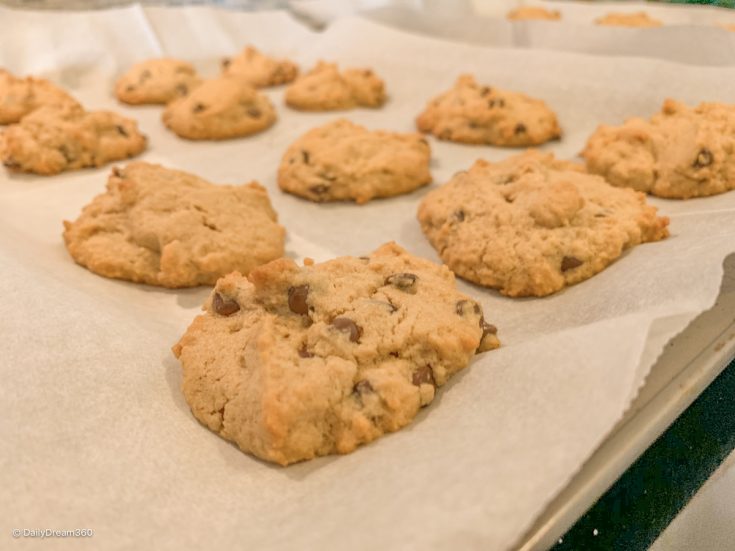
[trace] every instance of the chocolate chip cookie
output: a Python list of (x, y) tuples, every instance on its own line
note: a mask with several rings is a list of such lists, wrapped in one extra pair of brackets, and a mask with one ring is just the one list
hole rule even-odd
[(617, 186), (629, 187), (661, 197), (683, 199), (713, 195), (735, 189), (735, 106), (718, 103), (703, 103), (694, 108), (669, 99), (664, 102), (662, 111), (650, 119), (632, 118), (620, 126), (600, 126), (589, 139), (583, 153), (589, 171), (603, 176), (611, 183)]
[(283, 256), (285, 229), (278, 224), (266, 190), (256, 182), (245, 185), (215, 185), (191, 174), (148, 163), (134, 162), (121, 169), (115, 168), (108, 180), (106, 192), (94, 198), (75, 222), (65, 222), (64, 240), (71, 255), (77, 263), (102, 276), (173, 288), (212, 285), (222, 276), (234, 270), (247, 273), (257, 266)]
[(633, 13), (611, 13), (596, 19), (595, 23), (599, 25), (628, 27), (645, 28), (659, 27), (663, 25), (661, 21), (651, 18), (646, 12), (641, 11)]
[(115, 92), (118, 99), (124, 103), (133, 104), (165, 104), (177, 98), (185, 96), (201, 82), (192, 64), (174, 58), (160, 58), (149, 60), (136, 64), (116, 82)]
[(508, 20), (560, 20), (561, 16), (560, 12), (556, 10), (548, 10), (542, 7), (532, 6), (522, 6), (508, 12), (506, 16)]
[(285, 99), (287, 105), (295, 109), (313, 111), (345, 110), (357, 107), (365, 107), (376, 108), (382, 106), (386, 99), (384, 82), (370, 69), (348, 69), (340, 72), (336, 64), (320, 61), (312, 70), (296, 79), (286, 90)]
[(173, 101), (168, 104), (162, 116), (163, 123), (180, 137), (195, 140), (221, 140), (245, 136), (260, 132), (272, 126), (276, 120), (276, 112), (268, 98), (258, 92), (250, 85), (238, 77), (229, 76), (206, 81), (197, 87), (187, 96)]
[(238, 56), (222, 59), (222, 72), (226, 75), (236, 75), (255, 87), (267, 87), (285, 84), (294, 80), (299, 72), (296, 64), (286, 59), (277, 59), (264, 55), (254, 47), (248, 45)]
[(46, 79), (31, 77), (19, 78), (4, 70), (0, 69), (0, 124), (10, 124), (19, 122), (23, 117), (42, 106), (63, 107), (79, 107), (79, 103), (69, 94)]
[(41, 107), (23, 118), (21, 122), (10, 126), (0, 135), (0, 152), (4, 164), (9, 170), (47, 175), (89, 167), (98, 167), (111, 162), (135, 156), (146, 148), (147, 139), (139, 130), (135, 121), (107, 111), (86, 112), (80, 107)]
[(532, 98), (522, 93), (506, 91), (493, 87), (479, 85), (472, 75), (463, 75), (458, 78), (453, 88), (430, 101), (423, 113), (418, 116), (416, 123), (420, 131), (433, 134), (440, 139), (464, 143), (517, 147), (541, 144), (548, 141), (560, 138), (561, 132), (555, 113), (541, 100)]
[(428, 144), (419, 134), (403, 134), (381, 131), (370, 131), (345, 119), (341, 119), (309, 131), (289, 147), (282, 160), (278, 173), (278, 184), (282, 190), (317, 202), (351, 200), (361, 204), (377, 197), (387, 197), (407, 193), (432, 181), (429, 170), (430, 152)]
[(485, 322), (480, 305), (456, 290), (453, 275), (447, 268), (410, 255), (394, 243), (384, 245), (368, 257), (342, 257), (320, 264), (299, 267), (292, 260), (280, 259), (253, 270), (247, 279), (236, 272), (220, 279), (205, 306), (205, 313), (197, 317), (173, 350), (183, 366), (183, 393), (196, 418), (208, 428), (257, 457), (283, 465), (328, 454), (351, 452), (358, 446), (409, 424), (421, 408), (431, 403), (439, 387), (469, 363), (475, 353), (499, 347), (495, 327)]
[(641, 243), (660, 240), (668, 236), (668, 218), (657, 216), (657, 209), (646, 204), (644, 194), (611, 186), (601, 177), (586, 173), (581, 166), (532, 150), (497, 163), (479, 160), (466, 172), (459, 172), (445, 185), (428, 194), (420, 205), (418, 217), (423, 231), (442, 259), (456, 274), (470, 281), (499, 290), (502, 294), (514, 297), (548, 295), (593, 276), (617, 259), (624, 250)]

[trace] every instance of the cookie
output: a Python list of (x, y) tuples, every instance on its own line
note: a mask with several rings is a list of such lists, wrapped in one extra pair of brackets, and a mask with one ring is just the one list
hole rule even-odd
[(664, 102), (662, 111), (649, 120), (634, 118), (619, 126), (600, 126), (589, 139), (582, 155), (589, 171), (603, 176), (613, 185), (631, 188), (661, 197), (683, 199), (713, 195), (735, 189), (735, 106), (718, 103), (703, 103), (693, 109), (683, 104), (669, 99)]
[(384, 82), (370, 69), (350, 69), (340, 72), (336, 64), (320, 61), (312, 70), (296, 79), (286, 90), (285, 101), (288, 106), (298, 110), (315, 111), (344, 110), (358, 107), (365, 107), (376, 108), (382, 106), (386, 99)]
[(657, 216), (657, 209), (646, 204), (644, 194), (611, 186), (600, 177), (586, 173), (580, 165), (554, 159), (553, 155), (531, 150), (498, 163), (479, 160), (466, 172), (459, 172), (445, 185), (428, 194), (420, 205), (418, 217), (423, 231), (442, 259), (457, 275), (480, 285), (498, 289), (502, 294), (513, 297), (547, 295), (589, 278), (602, 270), (618, 258), (624, 250), (641, 243), (664, 239), (668, 234), (668, 218)]
[(145, 61), (136, 64), (129, 69), (127, 73), (118, 79), (115, 88), (116, 97), (121, 101), (128, 104), (165, 104), (177, 98), (185, 96), (201, 82), (193, 66), (187, 62), (171, 58), (160, 58)]
[(432, 134), (440, 139), (464, 143), (514, 147), (536, 145), (562, 137), (555, 113), (541, 100), (532, 98), (522, 93), (506, 91), (493, 87), (478, 85), (474, 77), (470, 75), (463, 75), (458, 78), (453, 88), (430, 101), (423, 113), (418, 116), (416, 121), (419, 131)]
[(646, 13), (641, 11), (633, 13), (610, 13), (595, 20), (595, 23), (599, 25), (614, 26), (631, 27), (646, 28), (659, 27), (664, 24), (660, 21), (652, 18)]
[(561, 16), (560, 12), (556, 10), (548, 10), (542, 7), (530, 6), (524, 6), (508, 11), (506, 17), (510, 20), (560, 20)]
[(121, 169), (115, 168), (108, 180), (106, 192), (94, 198), (75, 222), (64, 221), (64, 240), (70, 254), (77, 263), (102, 276), (172, 288), (212, 285), (222, 276), (236, 270), (245, 273), (283, 255), (285, 230), (279, 225), (265, 189), (255, 182), (245, 185), (215, 185), (188, 173), (142, 162), (134, 162)]
[(33, 77), (17, 78), (7, 71), (0, 69), (0, 124), (10, 124), (19, 122), (22, 118), (42, 106), (63, 107), (79, 107), (79, 103), (69, 94), (46, 79)]
[(265, 55), (252, 46), (248, 46), (238, 55), (231, 58), (223, 58), (222, 63), (222, 72), (226, 75), (236, 75), (255, 87), (267, 87), (280, 85), (292, 82), (298, 74), (298, 66), (287, 59), (277, 59)]
[(250, 85), (237, 77), (224, 77), (206, 81), (194, 89), (188, 96), (175, 100), (168, 104), (162, 116), (163, 123), (180, 137), (195, 140), (220, 140), (246, 136), (263, 131), (273, 125), (277, 119), (275, 110), (268, 98), (258, 92)]
[(426, 141), (418, 134), (404, 134), (382, 131), (370, 131), (345, 119), (341, 119), (309, 131), (290, 146), (283, 157), (278, 173), (278, 184), (282, 190), (317, 202), (352, 200), (361, 205), (376, 197), (388, 197), (406, 193), (431, 182), (431, 175), (429, 171), (430, 149)]
[(284, 258), (254, 269), (247, 279), (236, 272), (220, 280), (205, 305), (205, 313), (197, 317), (173, 349), (183, 368), (183, 393), (195, 417), (208, 428), (257, 457), (283, 465), (329, 454), (351, 452), (358, 446), (409, 424), (422, 407), (431, 403), (438, 388), (467, 366), (475, 353), (499, 346), (495, 327), (485, 323), (480, 305), (456, 290), (453, 275), (447, 268), (410, 255), (394, 243), (384, 245), (367, 257), (342, 257), (321, 264), (300, 266)]
[(79, 107), (42, 107), (23, 118), (21, 122), (6, 128), (0, 137), (0, 152), (5, 166), (12, 171), (29, 172), (46, 175), (89, 167), (98, 167), (111, 162), (135, 156), (146, 148), (147, 139), (139, 130), (135, 121), (108, 111), (88, 112)]

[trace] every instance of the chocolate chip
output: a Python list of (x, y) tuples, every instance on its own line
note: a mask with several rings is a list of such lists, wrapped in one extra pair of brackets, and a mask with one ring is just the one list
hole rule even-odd
[(320, 196), (326, 194), (329, 190), (329, 186), (325, 185), (316, 185), (309, 188), (308, 188), (311, 193), (312, 191), (312, 193)]
[(205, 110), (206, 108), (207, 107), (203, 104), (201, 103), (197, 103), (193, 106), (192, 111), (194, 113), (199, 113)]
[(497, 328), (495, 325), (487, 323), (482, 317), (480, 324), (480, 328), (481, 327), (483, 331), (482, 338), (483, 339), (488, 335), (497, 335)]
[(129, 85), (126, 87), (126, 91), (129, 92), (131, 92), (135, 90), (135, 86), (133, 85)]
[(229, 58), (224, 58), (221, 60), (221, 64), (222, 68), (227, 68), (231, 63), (231, 59)]
[(453, 220), (458, 221), (456, 222), (461, 222), (465, 220), (466, 216), (465, 212), (461, 209), (460, 209), (456, 211), (455, 211), (452, 216)]
[(418, 276), (411, 273), (398, 273), (388, 276), (385, 281), (385, 284), (394, 286), (400, 290), (409, 293), (414, 294), (416, 291)]
[(332, 325), (338, 330), (345, 333), (349, 333), (349, 340), (353, 342), (358, 342), (363, 332), (362, 328), (359, 326), (352, 320), (346, 317), (337, 317), (332, 321)]
[(308, 351), (306, 347), (306, 344), (303, 344), (301, 348), (298, 351), (299, 356), (302, 358), (309, 358), (314, 357), (314, 354)]
[(129, 135), (123, 126), (119, 125), (116, 125), (116, 129), (119, 134), (125, 137), (128, 137)]
[(296, 314), (305, 315), (308, 313), (308, 308), (307, 299), (309, 291), (309, 285), (298, 285), (300, 286), (290, 287), (288, 291), (288, 305), (290, 310)]
[(139, 80), (140, 84), (141, 83), (148, 79), (152, 76), (150, 71), (148, 70), (144, 70), (141, 74)]
[(412, 383), (417, 386), (424, 384), (430, 384), (436, 388), (436, 384), (431, 366), (427, 365), (422, 367), (421, 367), (413, 373), (412, 378)]
[(480, 88), (480, 93), (482, 96), (486, 96), (491, 93), (491, 88), (486, 86), (484, 86)]
[(699, 151), (699, 152), (692, 166), (693, 168), (698, 169), (706, 167), (712, 164), (714, 159), (712, 153), (708, 149), (704, 148)]
[(516, 134), (521, 134), (526, 132), (527, 130), (526, 126), (522, 123), (518, 123), (515, 127), (514, 132)]
[(561, 271), (564, 272), (577, 267), (583, 264), (583, 261), (575, 257), (571, 256), (564, 256), (561, 263)]
[(371, 384), (368, 380), (362, 380), (357, 382), (354, 386), (353, 391), (354, 392), (361, 395), (371, 393), (375, 391)]
[(251, 107), (247, 109), (247, 114), (252, 117), (254, 118), (258, 118), (262, 115), (262, 111), (259, 108), (255, 107)]
[(309, 164), (310, 156), (309, 152), (305, 150), (301, 150), (303, 161), (305, 164)]
[(214, 311), (218, 314), (224, 316), (229, 316), (235, 313), (240, 310), (240, 305), (233, 299), (224, 299), (219, 293), (215, 293), (212, 302), (212, 306)]
[(118, 167), (113, 167), (112, 170), (112, 174), (116, 177), (120, 178), (123, 177), (123, 174), (120, 168)]
[(187, 85), (182, 83), (183, 84), (178, 84), (175, 89), (178, 94), (182, 96), (184, 96), (188, 94), (189, 90)]
[(456, 303), (456, 312), (460, 317), (465, 317), (473, 313), (476, 315), (481, 315), (481, 309), (479, 305), (473, 301), (463, 299)]
[(505, 106), (505, 101), (501, 98), (497, 98), (499, 99), (492, 99), (488, 101), (488, 104), (489, 108), (493, 108), (497, 106), (497, 107), (502, 108)]

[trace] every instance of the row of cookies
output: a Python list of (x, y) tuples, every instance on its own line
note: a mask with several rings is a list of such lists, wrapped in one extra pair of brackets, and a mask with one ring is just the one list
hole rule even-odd
[(191, 63), (171, 58), (150, 59), (136, 64), (119, 78), (115, 86), (116, 97), (122, 102), (133, 105), (154, 104), (166, 104), (162, 119), (167, 127), (181, 137), (193, 140), (219, 140), (247, 136), (264, 130), (273, 125), (277, 117), (275, 108), (268, 98), (255, 89), (288, 84), (285, 94), (285, 104), (297, 110), (343, 110), (359, 106), (378, 107), (385, 101), (384, 82), (369, 69), (348, 69), (341, 72), (336, 64), (320, 61), (307, 73), (299, 76), (299, 67), (291, 60), (269, 57), (252, 46), (247, 46), (239, 55), (222, 59), (221, 73), (217, 78), (205, 79), (199, 76)]
[[(593, 22), (598, 25), (622, 27), (641, 28), (651, 28), (664, 26), (663, 22), (652, 17), (642, 10), (635, 12), (613, 12), (597, 18)], [(561, 11), (549, 9), (539, 6), (522, 6), (511, 10), (506, 14), (506, 18), (512, 21), (534, 20), (545, 21), (558, 21), (562, 19)], [(731, 31), (735, 31), (735, 23), (725, 23), (718, 26), (724, 29)]]

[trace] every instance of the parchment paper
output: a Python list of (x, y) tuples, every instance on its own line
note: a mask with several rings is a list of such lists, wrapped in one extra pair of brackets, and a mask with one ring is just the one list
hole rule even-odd
[[(510, 21), (505, 18), (508, 11), (523, 4), (515, 0), (469, 1), (446, 2), (442, 1), (397, 0), (377, 2), (343, 2), (339, 0), (292, 0), (291, 5), (296, 12), (316, 24), (324, 24), (351, 13), (359, 13), (373, 20), (415, 32), (469, 43), (502, 47), (547, 49), (591, 54), (656, 58), (698, 65), (735, 65), (735, 33), (721, 28), (720, 24), (735, 23), (735, 10), (702, 6), (660, 5), (625, 2), (529, 2), (524, 5), (537, 5), (560, 11), (563, 19), (556, 21)], [(594, 25), (595, 18), (610, 12), (629, 13), (643, 10), (664, 23), (660, 28), (633, 28)]]
[[(481, 301), (489, 321), (499, 325), (503, 348), (481, 356), (446, 386), (411, 426), (344, 457), (328, 457), (282, 469), (245, 455), (194, 421), (180, 392), (180, 369), (169, 350), (196, 314), (209, 290), (170, 291), (105, 279), (74, 265), (61, 243), (61, 220), (75, 218), (83, 205), (103, 189), (110, 168), (45, 177), (0, 175), (0, 403), (4, 410), (0, 422), (0, 537), (7, 537), (12, 528), (95, 529), (92, 540), (24, 540), (23, 548), (86, 549), (508, 549), (591, 454), (629, 405), (664, 343), (714, 302), (721, 281), (723, 257), (735, 250), (735, 193), (684, 202), (653, 200), (671, 219), (671, 239), (635, 248), (600, 275), (549, 298), (514, 300), (461, 282), (461, 289)], [(160, 124), (160, 107), (128, 108), (116, 104), (110, 92), (115, 77), (133, 61), (163, 53), (192, 58), (205, 73), (215, 75), (218, 59), (251, 41), (268, 52), (292, 56), (306, 68), (321, 57), (353, 66), (369, 65), (386, 79), (391, 101), (381, 110), (357, 110), (343, 114), (369, 127), (408, 131), (427, 100), (450, 85), (460, 71), (474, 72), (481, 81), (544, 98), (558, 113), (566, 137), (548, 148), (562, 157), (574, 157), (599, 122), (618, 123), (628, 116), (653, 114), (667, 95), (691, 103), (735, 98), (735, 69), (690, 67), (650, 60), (473, 47), (417, 37), (360, 20), (342, 19), (321, 36), (305, 31), (283, 14), (234, 14), (198, 8), (172, 10), (133, 8), (89, 14), (18, 14), (0, 9), (0, 65), (19, 72), (40, 72), (61, 80), (90, 108), (112, 108), (138, 119), (152, 146), (142, 159), (194, 172), (219, 184), (258, 180), (266, 185), (288, 235), (288, 254), (322, 261), (337, 255), (363, 253), (394, 239), (414, 253), (438, 260), (415, 221), (416, 207), (427, 190), (366, 205), (318, 205), (278, 192), (274, 175), (283, 150), (301, 133), (340, 115), (296, 113), (282, 106), (282, 90), (267, 91), (280, 111), (277, 126), (255, 137), (219, 143), (194, 143), (178, 139)], [(510, 150), (432, 142), (435, 186), (479, 158), (502, 159)]]

